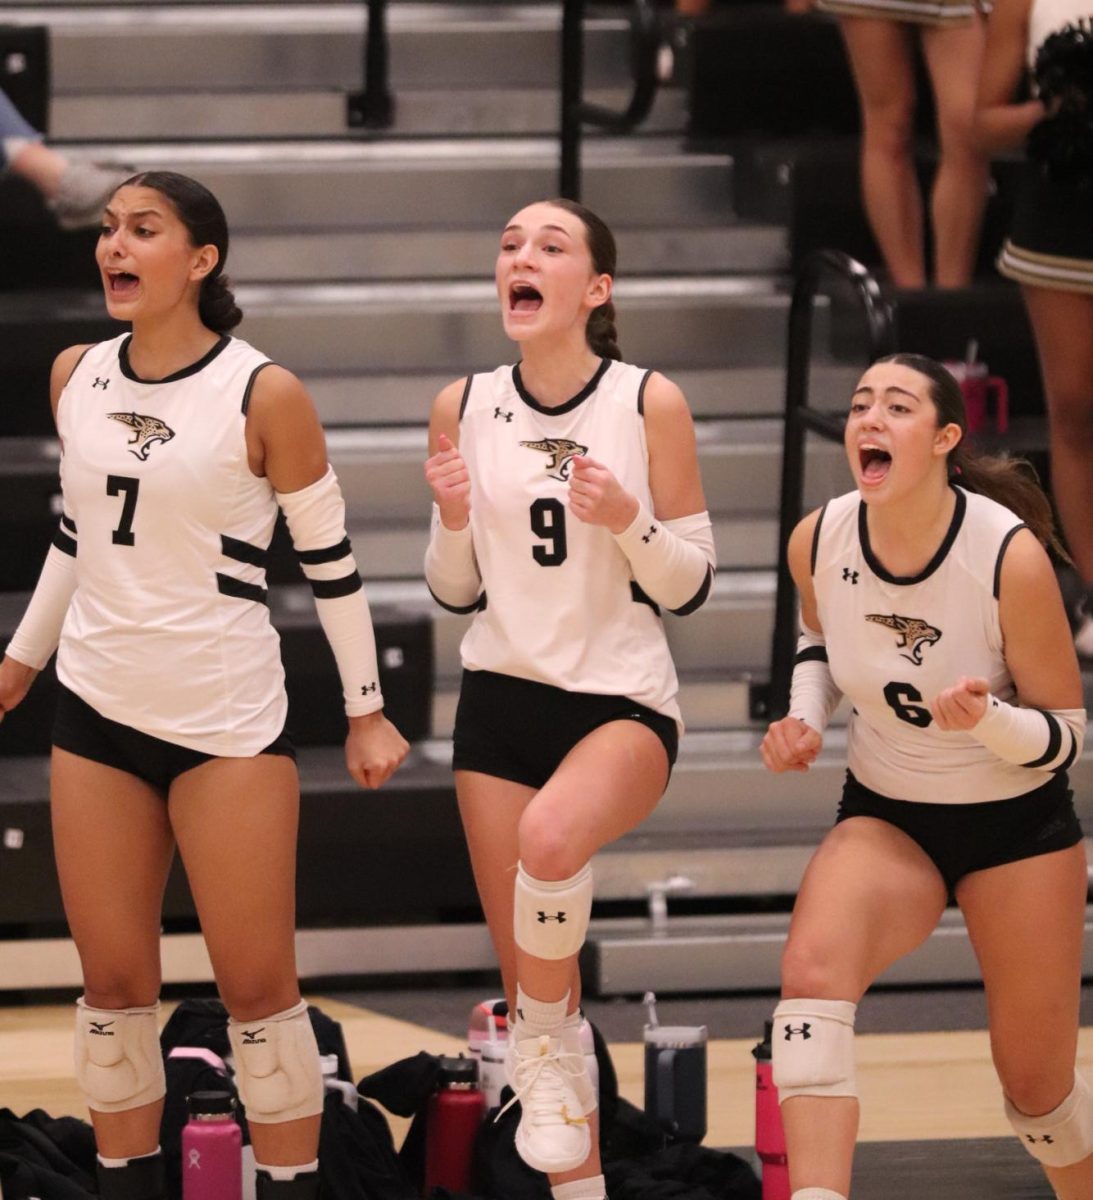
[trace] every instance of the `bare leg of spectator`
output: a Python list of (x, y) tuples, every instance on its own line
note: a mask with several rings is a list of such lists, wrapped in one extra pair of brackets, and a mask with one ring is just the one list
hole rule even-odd
[(977, 89), (986, 37), (985, 21), (977, 17), (969, 24), (953, 28), (925, 28), (922, 33), (922, 45), (935, 96), (938, 118), (940, 159), (931, 194), (931, 215), (934, 238), (934, 278), (938, 287), (959, 287), (967, 285), (973, 276), (989, 176), (988, 160), (974, 145), (973, 128)]
[(882, 19), (852, 17), (839, 19), (860, 101), (862, 116), (861, 176), (865, 210), (892, 282), (898, 287), (922, 287), (926, 282), (923, 242), (923, 206), (913, 161), (913, 128), (915, 97), (913, 62), (913, 31), (906, 25)]

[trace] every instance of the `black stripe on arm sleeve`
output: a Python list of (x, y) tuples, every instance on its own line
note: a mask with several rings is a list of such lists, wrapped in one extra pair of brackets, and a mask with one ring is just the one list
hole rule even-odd
[(350, 555), (352, 551), (350, 540), (347, 535), (338, 543), (329, 547), (296, 551), (297, 558), (302, 565), (315, 565), (337, 561)]
[(1053, 714), (1040, 710), (1042, 715), (1047, 723), (1049, 735), (1047, 748), (1039, 758), (1020, 765), (1030, 769), (1043, 767), (1057, 757), (1063, 744), (1063, 732), (1060, 724)]
[(344, 576), (331, 580), (321, 580), (309, 579), (310, 586), (316, 599), (331, 599), (353, 594), (363, 587), (360, 572), (354, 571)]
[(58, 528), (52, 540), (52, 545), (70, 556), (76, 557), (77, 553), (77, 544), (76, 540), (66, 534), (63, 529)]
[(1067, 772), (1073, 763), (1077, 755), (1078, 749), (1078, 743), (1073, 730), (1068, 727), (1066, 731), (1070, 738), (1070, 749), (1062, 763), (1052, 769), (1053, 774), (1057, 775)]
[(477, 611), (484, 610), (486, 606), (486, 600), (484, 592), (479, 595), (473, 603), (465, 606), (458, 606), (449, 604), (439, 598), (432, 589), (428, 588), (433, 600), (441, 607), (447, 611), (457, 615), (468, 615)]
[(682, 606), (670, 610), (675, 616), (688, 616), (704, 604), (709, 595), (713, 583), (714, 573), (712, 566), (708, 565), (706, 574), (702, 584), (693, 597)]
[(797, 654), (794, 661), (795, 665), (810, 661), (815, 661), (828, 662), (828, 655), (826, 647), (822, 646), (809, 646)]

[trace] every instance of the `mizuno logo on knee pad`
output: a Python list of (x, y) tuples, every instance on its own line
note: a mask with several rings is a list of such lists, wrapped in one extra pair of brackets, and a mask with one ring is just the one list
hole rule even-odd
[(261, 1027), (253, 1031), (243, 1030), (241, 1032), (244, 1039), (244, 1044), (250, 1045), (265, 1044), (266, 1038), (259, 1038), (257, 1035), (263, 1032), (265, 1027)]
[(89, 1034), (93, 1036), (102, 1036), (111, 1037), (115, 1036), (113, 1032), (106, 1032), (114, 1023), (114, 1021), (99, 1023), (90, 1020), (89, 1025), (90, 1025)]
[(785, 1041), (790, 1041), (793, 1036), (800, 1036), (807, 1041), (812, 1037), (810, 1031), (811, 1027), (810, 1023), (804, 1022), (800, 1027), (796, 1028), (786, 1026), (784, 1037)]
[(553, 921), (560, 924), (566, 922), (566, 914), (564, 911), (553, 914), (549, 914), (540, 910), (537, 917), (538, 923), (543, 924), (549, 921)]

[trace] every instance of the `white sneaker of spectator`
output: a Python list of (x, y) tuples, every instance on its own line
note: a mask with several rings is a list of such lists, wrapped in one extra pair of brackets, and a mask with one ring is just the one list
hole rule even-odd
[(61, 227), (67, 231), (96, 226), (100, 222), (105, 204), (115, 189), (135, 172), (131, 168), (82, 162), (70, 162), (61, 177), (55, 194), (48, 204)]

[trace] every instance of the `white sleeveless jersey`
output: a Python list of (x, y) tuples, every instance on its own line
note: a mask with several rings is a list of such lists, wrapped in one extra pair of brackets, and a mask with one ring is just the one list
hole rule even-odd
[(59, 679), (105, 717), (170, 742), (219, 757), (257, 754), (282, 732), (287, 710), (278, 634), (269, 622), (264, 565), (278, 510), (271, 484), (249, 470), (244, 434), (245, 412), (254, 375), (269, 360), (243, 341), (225, 336), (200, 362), (159, 382), (141, 382), (128, 365), (128, 334), (88, 349), (59, 397), (58, 428), (62, 444), (61, 475), (66, 511), (77, 527), (77, 588), (63, 626), (57, 661)]
[(652, 510), (643, 411), (643, 391), (650, 372), (608, 359), (581, 393), (555, 409), (542, 406), (523, 388), (518, 367), (507, 366), (469, 378), (461, 409), (460, 448), (471, 477), (471, 525), (474, 550), (484, 584), (484, 600), (462, 643), (463, 666), (471, 670), (491, 670), (577, 692), (625, 696), (681, 722), (676, 696), (678, 685), (658, 608), (635, 584), (628, 560), (606, 528), (583, 523), (567, 510), (572, 456), (587, 455), (608, 467), (624, 488)]
[(832, 677), (854, 706), (848, 727), (849, 768), (863, 785), (890, 798), (913, 801), (967, 803), (1004, 799), (1028, 792), (1054, 777), (1049, 772), (1006, 763), (968, 733), (938, 731), (926, 705), (963, 675), (987, 678), (992, 693), (1005, 701), (1015, 700), (1015, 686), (1004, 659), (998, 600), (1002, 557), (1011, 538), (1024, 525), (1013, 512), (985, 497), (955, 487), (956, 505), (949, 531), (932, 562), (915, 578), (897, 578), (886, 571), (870, 550), (864, 504), (856, 491), (831, 501), (823, 510), (812, 549), (815, 593)]

